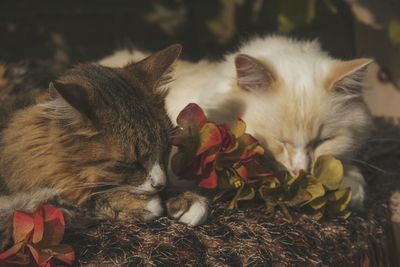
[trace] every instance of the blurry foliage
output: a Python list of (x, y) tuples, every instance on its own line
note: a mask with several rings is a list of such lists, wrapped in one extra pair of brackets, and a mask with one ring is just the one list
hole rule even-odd
[[(4, 0), (0, 2), (0, 57), (6, 61), (17, 61), (27, 57), (42, 58), (52, 58), (56, 61), (61, 61), (65, 65), (78, 61), (95, 60), (121, 47), (133, 47), (150, 51), (157, 50), (174, 42), (179, 42), (186, 48), (183, 55), (186, 59), (197, 60), (204, 57), (215, 57), (235, 48), (244, 39), (259, 34), (279, 32), (307, 38), (319, 38), (327, 50), (335, 57), (347, 57), (354, 53), (353, 39), (354, 31), (350, 25), (354, 19), (371, 28), (388, 32), (388, 36), (395, 44), (400, 43), (399, 17), (388, 14), (384, 22), (377, 22), (374, 15), (375, 10), (366, 6), (366, 1), (356, 0), (174, 0), (131, 1), (117, 0), (111, 2), (104, 0), (72, 2), (65, 0), (56, 1)], [(391, 13), (400, 10), (394, 3)]]
[(400, 16), (394, 16), (390, 21), (388, 27), (388, 33), (391, 41), (395, 44), (399, 45), (400, 43)]
[(316, 9), (316, 0), (298, 0), (294, 1), (290, 0), (278, 0), (278, 11), (277, 16), (279, 24), (279, 31), (287, 33), (292, 31), (298, 27), (306, 25), (313, 21), (315, 17)]

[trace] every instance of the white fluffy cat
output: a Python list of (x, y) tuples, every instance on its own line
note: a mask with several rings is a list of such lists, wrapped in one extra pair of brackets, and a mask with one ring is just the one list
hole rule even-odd
[[(256, 137), (282, 165), (295, 174), (301, 169), (309, 170), (318, 156), (324, 154), (332, 154), (344, 161), (345, 171), (343, 186), (350, 186), (353, 193), (352, 206), (361, 207), (365, 196), (364, 188), (365, 184), (362, 174), (351, 163), (355, 153), (366, 137), (370, 117), (362, 97), (362, 80), (366, 67), (373, 60), (369, 59), (359, 59), (344, 61), (333, 58), (321, 50), (317, 41), (300, 41), (284, 37), (272, 36), (261, 38), (254, 38), (240, 47), (237, 52), (227, 55), (222, 61), (214, 62), (203, 60), (197, 63), (178, 61), (166, 103), (170, 117), (175, 123), (178, 113), (189, 103), (196, 103), (204, 109), (210, 120), (232, 124), (239, 116), (247, 123), (247, 131)], [(122, 50), (104, 59), (100, 63), (109, 66), (123, 66), (129, 61), (137, 61), (144, 57), (146, 53)], [(207, 215), (207, 209), (201, 207), (204, 203), (190, 210), (190, 214), (199, 218), (191, 222), (192, 226), (203, 221)]]

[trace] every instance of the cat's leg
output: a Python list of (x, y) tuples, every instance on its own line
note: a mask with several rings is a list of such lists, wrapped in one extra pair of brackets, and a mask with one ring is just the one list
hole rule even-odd
[(138, 220), (149, 221), (157, 218), (162, 215), (164, 210), (162, 206), (161, 198), (157, 195), (150, 196), (146, 195), (137, 195), (127, 192), (113, 192), (109, 193), (106, 193), (102, 195), (96, 200), (95, 207), (96, 216), (110, 218), (120, 220)]
[(350, 207), (358, 209), (362, 209), (365, 198), (365, 188), (366, 184), (363, 176), (358, 168), (354, 166), (346, 166), (345, 171), (345, 172), (342, 184), (342, 188), (350, 187), (352, 192), (352, 199), (350, 203)]
[(185, 224), (192, 226), (196, 226), (202, 224), (207, 220), (210, 210), (210, 200), (207, 198), (196, 193), (189, 191), (180, 194), (167, 200), (166, 206), (168, 215), (178, 221)]

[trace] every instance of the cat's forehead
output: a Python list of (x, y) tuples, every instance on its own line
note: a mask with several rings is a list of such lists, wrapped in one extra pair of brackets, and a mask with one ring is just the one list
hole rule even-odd
[(154, 162), (158, 160), (160, 156), (164, 154), (168, 147), (168, 139), (165, 137), (166, 133), (154, 128), (152, 130), (145, 127), (136, 126), (136, 128), (124, 127), (122, 128), (114, 126), (115, 127), (112, 132), (106, 132), (104, 135), (107, 139), (112, 149), (116, 152), (121, 161), (128, 162), (137, 161), (135, 160)]
[(96, 115), (97, 122), (105, 135), (110, 139), (114, 139), (118, 145), (120, 152), (128, 157), (135, 157), (139, 156), (154, 157), (154, 155), (159, 154), (161, 149), (167, 143), (168, 125), (168, 118), (162, 104), (162, 97), (151, 92), (146, 92), (143, 84), (141, 84), (139, 79), (134, 77), (128, 77), (118, 69), (113, 69), (91, 64), (90, 66), (84, 66), (77, 74), (82, 81), (84, 86), (90, 96), (91, 107)]

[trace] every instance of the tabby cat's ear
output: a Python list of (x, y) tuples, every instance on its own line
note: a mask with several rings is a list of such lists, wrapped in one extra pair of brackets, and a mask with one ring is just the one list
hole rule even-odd
[(89, 119), (92, 119), (93, 115), (90, 109), (89, 101), (89, 97), (85, 89), (78, 85), (74, 84), (67, 84), (55, 81), (52, 81), (49, 85), (50, 96), (55, 99), (60, 97), (69, 105), (80, 113), (85, 116)]
[(165, 80), (172, 68), (173, 65), (178, 58), (182, 50), (182, 46), (178, 44), (174, 44), (160, 51), (159, 51), (136, 63), (132, 63), (123, 68), (129, 71), (134, 71), (142, 81), (146, 85), (152, 89), (157, 87), (161, 83)]
[(237, 78), (237, 84), (241, 89), (252, 92), (258, 93), (262, 93), (271, 88), (276, 79), (274, 72), (269, 68), (257, 60), (248, 55), (240, 54), (235, 57), (235, 63)]
[(367, 66), (373, 62), (373, 59), (365, 58), (358, 59), (346, 61), (341, 61), (335, 64), (331, 70), (326, 81), (326, 87), (328, 90), (349, 95), (357, 96), (361, 94), (363, 87), (362, 82), (364, 77), (366, 73)]

